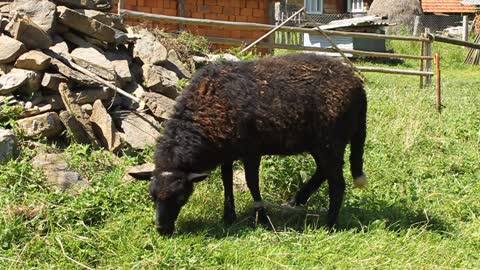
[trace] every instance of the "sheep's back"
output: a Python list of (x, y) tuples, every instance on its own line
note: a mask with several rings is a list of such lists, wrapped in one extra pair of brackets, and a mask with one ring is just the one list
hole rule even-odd
[(355, 77), (350, 68), (336, 60), (312, 54), (296, 54), (280, 57), (267, 58), (255, 61), (211, 65), (196, 75), (177, 103), (177, 116), (186, 118), (194, 123), (203, 136), (219, 143), (256, 137), (265, 147), (276, 148), (280, 145), (295, 150), (309, 146), (303, 144), (314, 136), (321, 136), (322, 130), (327, 129), (330, 124), (339, 120), (348, 108), (355, 91), (362, 91), (361, 81)]

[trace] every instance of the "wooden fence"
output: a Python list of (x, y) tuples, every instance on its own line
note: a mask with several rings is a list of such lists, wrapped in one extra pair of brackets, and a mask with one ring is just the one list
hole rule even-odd
[[(298, 41), (289, 44), (282, 44), (256, 41), (256, 47), (263, 48), (275, 48), (293, 50), (339, 53), (346, 54), (384, 58), (409, 59), (419, 60), (419, 70), (414, 70), (361, 66), (356, 66), (356, 69), (365, 72), (375, 72), (406, 75), (420, 76), (420, 87), (432, 84), (432, 78), (436, 74), (437, 78), (436, 82), (437, 86), (437, 111), (441, 108), (440, 62), (439, 57), (435, 58), (436, 70), (435, 74), (432, 69), (434, 58), (432, 54), (432, 43), (436, 41), (477, 49), (480, 49), (480, 44), (448, 38), (443, 37), (431, 34), (427, 28), (425, 32), (421, 37), (413, 36), (406, 36), (375, 34), (369, 33), (347, 32), (328, 30), (321, 30), (321, 26), (317, 28), (303, 28), (288, 26), (277, 26), (265, 24), (201, 19), (162, 15), (128, 10), (123, 9), (123, 4), (124, 0), (119, 0), (119, 4), (118, 11), (120, 16), (141, 19), (146, 19), (182, 25), (191, 24), (206, 26), (212, 26), (238, 28), (252, 30), (262, 30), (269, 31), (273, 30), (282, 32), (299, 33), (299, 37), (303, 33), (318, 34), (320, 31), (327, 35), (343, 36), (355, 38), (381, 39), (390, 40), (412, 41), (421, 43), (421, 49), (418, 55), (414, 54), (401, 54), (342, 49), (338, 50), (330, 48), (308, 47), (303, 45)], [(206, 37), (209, 41), (219, 44), (226, 44), (244, 46), (251, 42), (243, 40), (237, 39), (214, 37)]]

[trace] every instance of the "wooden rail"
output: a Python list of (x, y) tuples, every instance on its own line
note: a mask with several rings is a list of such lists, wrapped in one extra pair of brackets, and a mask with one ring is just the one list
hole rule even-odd
[[(433, 60), (433, 57), (429, 56), (423, 56), (402, 54), (388, 53), (377, 52), (357, 50), (347, 49), (341, 49), (342, 52), (349, 54), (363, 56), (367, 56), (383, 58), (415, 59), (418, 60)], [(260, 48), (274, 48), (292, 50), (305, 51), (328, 52), (334, 53), (338, 52), (332, 48), (325, 48), (305, 46), (295, 45), (289, 45), (261, 42), (255, 45)], [(243, 45), (248, 43), (248, 41), (237, 39), (228, 38), (208, 37), (204, 37), (209, 41), (219, 44), (230, 45)]]
[(358, 66), (357, 67), (358, 69), (364, 72), (377, 72), (381, 73), (398, 74), (406, 75), (427, 76), (431, 76), (435, 74), (433, 72), (423, 71), (409, 70), (393, 69), (376, 67)]
[(466, 41), (450, 38), (432, 34), (429, 34), (428, 36), (432, 41), (436, 41), (456, 45), (477, 49), (480, 49), (480, 44)]
[[(170, 23), (187, 24), (210, 26), (255, 29), (260, 30), (270, 30), (276, 27), (275, 25), (262, 24), (258, 23), (237, 22), (203, 19), (181, 17), (147, 13), (137, 11), (125, 10), (124, 9), (120, 11), (121, 15), (128, 18), (145, 19)], [(360, 38), (381, 39), (413, 41), (431, 41), (427, 38), (421, 37), (412, 37), (391, 35), (387, 35), (367, 33), (348, 32), (327, 30), (322, 29), (325, 34), (332, 35), (354, 37)], [(318, 31), (314, 28), (303, 28), (297, 27), (283, 26), (278, 29), (282, 31), (318, 34)]]

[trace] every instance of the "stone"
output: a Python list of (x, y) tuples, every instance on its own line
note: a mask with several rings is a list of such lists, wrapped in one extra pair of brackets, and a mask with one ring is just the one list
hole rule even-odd
[[(134, 81), (133, 81), (125, 85), (124, 90), (129, 93), (140, 99), (142, 99), (146, 92), (142, 86)], [(134, 101), (129, 98), (125, 97), (122, 94), (122, 106), (131, 109), (138, 109), (140, 104)]]
[(131, 167), (127, 172), (124, 177), (124, 181), (133, 180), (133, 179), (142, 180), (150, 180), (151, 177), (155, 168), (155, 164), (151, 163), (147, 163), (140, 165)]
[(83, 126), (70, 112), (66, 111), (61, 111), (63, 112), (60, 112), (59, 116), (62, 122), (66, 128), (70, 136), (76, 143), (85, 144), (89, 144), (90, 140), (88, 139), (88, 135)]
[(97, 48), (98, 48), (99, 51), (102, 52), (108, 49), (111, 46), (107, 43), (88, 36), (83, 36), (83, 37), (87, 42), (91, 44), (92, 47)]
[(58, 20), (65, 25), (79, 32), (97, 39), (109, 43), (115, 43), (115, 31), (108, 26), (94, 19), (88, 17), (74, 10), (61, 6), (57, 7), (58, 13)]
[(84, 104), (81, 106), (81, 110), (83, 111), (90, 116), (91, 115), (93, 111), (93, 107), (92, 105), (87, 103), (88, 104)]
[(113, 28), (121, 31), (126, 32), (127, 30), (123, 23), (122, 22), (121, 17), (115, 14), (102, 12), (96, 10), (88, 9), (76, 9), (76, 11), (88, 17), (96, 20), (99, 21), (104, 24)]
[(65, 83), (69, 84), (69, 80), (64, 76), (60, 74), (45, 72), (40, 85), (46, 89), (56, 92), (58, 92), (60, 83)]
[(87, 135), (87, 138), (92, 146), (96, 148), (100, 146), (100, 142), (97, 138), (94, 132), (93, 123), (89, 120), (90, 116), (83, 111), (78, 103), (76, 103), (75, 98), (70, 89), (66, 83), (61, 83), (59, 86), (59, 92), (67, 110), (77, 121), (82, 127), (85, 131)]
[(23, 43), (19, 41), (9, 37), (5, 35), (0, 35), (0, 64), (5, 64), (14, 62), (19, 56), (26, 52), (26, 48)]
[(57, 54), (62, 57), (67, 58), (65, 59), (71, 60), (71, 55), (70, 57), (68, 45), (61, 36), (57, 35), (54, 35), (53, 38), (53, 45), (48, 49), (51, 51)]
[(36, 24), (32, 20), (27, 17), (23, 17), (17, 14), (12, 21), (12, 26), (8, 29), (13, 38), (21, 42), (25, 45), (27, 49), (31, 50), (36, 49), (47, 49), (53, 44), (52, 40), (47, 32), (46, 32)]
[(52, 58), (51, 63), (51, 64), (54, 68), (57, 71), (67, 78), (75, 82), (76, 84), (86, 86), (97, 86), (101, 85), (98, 82), (86, 75), (69, 67), (60, 61)]
[(89, 42), (83, 38), (71, 32), (65, 32), (67, 33), (63, 33), (62, 35), (66, 41), (68, 41), (75, 45), (79, 47), (89, 48), (91, 47), (95, 49), (99, 52), (103, 54), (105, 52), (100, 48), (98, 47), (93, 45)]
[(78, 173), (70, 170), (68, 163), (66, 161), (66, 156), (63, 154), (45, 154), (41, 153), (34, 157), (32, 161), (32, 167), (43, 172), (46, 177), (47, 183), (56, 189), (63, 191), (72, 191), (76, 193), (90, 187), (88, 180)]
[(7, 74), (0, 77), (0, 94), (3, 95), (11, 93), (14, 91), (19, 91), (26, 94), (30, 94), (36, 91), (40, 88), (41, 74), (35, 71), (14, 68)]
[(101, 53), (97, 50), (91, 47), (90, 48), (84, 47), (79, 47), (71, 52), (71, 57), (73, 58), (74, 62), (97, 75), (107, 80), (111, 81), (115, 81), (115, 72), (113, 64)]
[(33, 50), (23, 54), (19, 57), (15, 63), (15, 67), (18, 68), (37, 71), (42, 71), (46, 70), (49, 66), (51, 61), (50, 57), (39, 50)]
[(15, 0), (14, 11), (20, 14), (29, 18), (41, 29), (47, 33), (52, 33), (55, 21), (56, 5), (50, 1), (44, 0), (37, 0), (33, 5), (31, 0)]
[(100, 100), (97, 100), (93, 105), (92, 115), (90, 116), (90, 120), (93, 124), (93, 130), (95, 134), (100, 141), (102, 145), (108, 150), (114, 152), (120, 148), (121, 144), (121, 136), (117, 130), (110, 115), (109, 115), (107, 111)]
[(169, 119), (174, 109), (175, 101), (160, 94), (152, 92), (146, 92), (143, 97), (143, 100), (146, 104), (148, 108), (152, 111), (153, 115), (159, 118), (164, 119)]
[(93, 103), (97, 100), (107, 100), (113, 98), (114, 94), (113, 90), (110, 89), (105, 87), (101, 87), (103, 88), (84, 88), (83, 87), (81, 91), (77, 91), (73, 92), (72, 90), (72, 96), (77, 104), (80, 104)]
[(150, 90), (164, 95), (168, 97), (173, 99), (178, 96), (177, 88), (176, 86), (179, 80), (175, 72), (169, 70), (163, 67), (146, 64), (142, 66), (144, 83), (143, 84), (146, 88)]
[(245, 172), (242, 170), (235, 170), (233, 174), (233, 187), (235, 191), (243, 193), (249, 191), (248, 187), (246, 183)]
[(10, 1), (0, 1), (0, 14), (9, 14), (13, 9), (14, 7), (13, 3), (14, 4), (12, 0), (8, 0)]
[(109, 0), (55, 0), (52, 2), (54, 2), (58, 5), (63, 5), (70, 8), (79, 9), (88, 9), (104, 11), (109, 11), (112, 9), (112, 5), (113, 1)]
[(167, 51), (165, 47), (152, 33), (145, 29), (139, 31), (140, 38), (136, 42), (133, 51), (133, 56), (138, 58), (145, 64), (157, 65), (167, 60)]
[(21, 119), (16, 122), (19, 129), (27, 138), (44, 137), (51, 138), (59, 135), (63, 131), (63, 127), (61, 122), (57, 113), (53, 112), (48, 112), (43, 114), (27, 118)]
[(127, 54), (119, 52), (120, 51), (106, 51), (105, 56), (113, 65), (116, 74), (122, 85), (132, 81), (133, 76), (130, 70), (129, 65), (131, 61), (131, 59)]
[(18, 140), (13, 131), (4, 129), (0, 127), (0, 164), (6, 162), (12, 158), (15, 158), (18, 154)]
[(151, 116), (144, 113), (136, 112), (117, 112), (113, 114), (115, 121), (123, 132), (124, 134), (123, 140), (133, 148), (139, 150), (143, 150), (149, 147), (155, 146), (160, 135), (161, 125)]
[(187, 78), (187, 79), (191, 78), (192, 74), (184, 67), (183, 63), (179, 60), (178, 55), (175, 51), (176, 50), (169, 50), (167, 60), (161, 65), (168, 69), (175, 72), (179, 78)]
[(13, 65), (5, 64), (0, 64), (0, 76), (4, 75), (10, 72), (14, 67)]

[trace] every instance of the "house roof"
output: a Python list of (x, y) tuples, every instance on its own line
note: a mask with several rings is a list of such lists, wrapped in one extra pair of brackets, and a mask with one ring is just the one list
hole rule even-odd
[(476, 7), (473, 5), (465, 5), (461, 3), (461, 0), (422, 0), (421, 2), (422, 8), (424, 13), (473, 13), (476, 11)]

